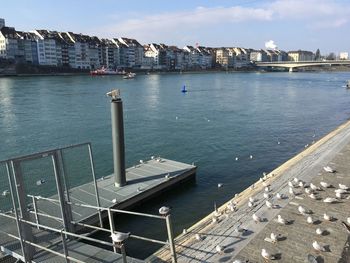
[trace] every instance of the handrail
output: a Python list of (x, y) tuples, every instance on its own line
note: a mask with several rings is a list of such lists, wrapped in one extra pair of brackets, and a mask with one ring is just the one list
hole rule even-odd
[[(148, 214), (146, 213), (136, 212), (118, 209), (116, 209), (110, 208), (111, 211), (114, 212), (126, 214), (141, 216), (147, 217), (160, 219), (165, 220), (164, 216)], [(76, 203), (69, 201), (71, 202), (65, 202), (68, 204), (82, 207), (95, 209), (98, 210), (108, 211), (109, 208), (96, 206), (84, 204)], [(45, 200), (53, 202), (59, 203), (59, 200), (56, 199), (39, 196), (35, 196), (27, 194), (29, 195), (26, 196), (35, 198), (38, 200)]]

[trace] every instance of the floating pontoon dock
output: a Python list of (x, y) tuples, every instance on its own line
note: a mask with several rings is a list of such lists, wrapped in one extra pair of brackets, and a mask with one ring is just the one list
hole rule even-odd
[[(96, 179), (92, 149), (90, 143), (86, 143), (47, 151), (8, 160), (0, 162), (0, 247), (2, 252), (24, 262), (143, 262), (126, 256), (125, 242), (127, 238), (132, 238), (168, 246), (173, 262), (176, 262), (176, 253), (174, 245), (170, 211), (158, 215), (154, 215), (124, 210), (140, 204), (146, 200), (171, 188), (176, 185), (194, 178), (196, 171), (196, 166), (178, 162), (159, 157), (152, 156), (149, 160), (142, 161), (130, 168), (125, 169), (123, 113), (122, 103), (118, 90), (107, 93), (111, 97), (112, 135), (114, 174)], [(141, 236), (136, 233), (122, 233), (115, 230), (114, 214), (127, 214), (133, 216), (146, 217), (161, 221), (160, 225), (167, 234), (167, 241), (153, 239)], [(99, 240), (89, 237), (94, 231), (103, 231), (111, 235), (111, 242)], [(100, 248), (91, 243), (110, 247), (113, 251)]]

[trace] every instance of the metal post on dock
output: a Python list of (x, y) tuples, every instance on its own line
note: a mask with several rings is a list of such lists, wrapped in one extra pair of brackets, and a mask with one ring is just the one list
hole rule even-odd
[(120, 90), (118, 89), (107, 93), (107, 95), (111, 97), (111, 110), (112, 132), (113, 154), (114, 173), (115, 181), (115, 186), (118, 187), (124, 186), (126, 184), (125, 165), (125, 153), (124, 136), (123, 113), (123, 108), (122, 101), (120, 97)]
[(171, 215), (169, 214), (168, 213), (165, 217), (167, 230), (168, 236), (168, 240), (170, 248), (172, 260), (172, 263), (177, 263), (176, 249), (175, 248), (174, 238), (171, 220)]

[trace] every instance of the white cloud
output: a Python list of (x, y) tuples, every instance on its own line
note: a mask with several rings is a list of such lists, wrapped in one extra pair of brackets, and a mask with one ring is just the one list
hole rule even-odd
[(238, 6), (227, 8), (209, 8), (199, 7), (191, 11), (175, 12), (171, 12), (154, 15), (150, 15), (135, 19), (129, 19), (116, 24), (107, 26), (98, 30), (102, 33), (108, 31), (109, 35), (128, 36), (143, 38), (154, 35), (160, 36), (181, 31), (182, 33), (187, 30), (192, 30), (214, 25), (238, 23), (246, 21), (267, 21), (272, 19), (272, 11), (259, 8), (246, 8)]
[(273, 50), (277, 49), (277, 45), (275, 44), (273, 40), (268, 40), (270, 41), (265, 42), (265, 48), (268, 49), (273, 49)]
[[(306, 27), (299, 30), (317, 30), (325, 28), (335, 28), (345, 26), (348, 22), (347, 18), (350, 11), (350, 5), (328, 0), (276, 0), (273, 2), (266, 2), (258, 7), (247, 7), (239, 6), (210, 8), (202, 7), (198, 7), (192, 10), (184, 11), (167, 12), (153, 15), (139, 14), (137, 18), (125, 20), (107, 25), (101, 28), (92, 29), (100, 35), (108, 37), (114, 37), (125, 36), (138, 39), (141, 43), (158, 42), (167, 42), (176, 43), (187, 41), (187, 43), (191, 43), (196, 40), (196, 35), (199, 34), (215, 35), (216, 31), (223, 27), (230, 29), (226, 32), (233, 35), (235, 39), (235, 28), (242, 27), (244, 23), (249, 22), (249, 26), (254, 26), (253, 22), (257, 23), (269, 21), (284, 22), (303, 22)], [(249, 32), (249, 28), (244, 29)]]

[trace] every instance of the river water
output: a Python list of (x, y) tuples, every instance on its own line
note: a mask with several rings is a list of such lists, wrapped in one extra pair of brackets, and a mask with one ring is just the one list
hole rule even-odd
[[(189, 163), (195, 162), (198, 167), (196, 183), (184, 186), (163, 195), (138, 209), (145, 212), (157, 213), (159, 207), (165, 204), (172, 207), (175, 230), (178, 233), (212, 211), (214, 202), (220, 205), (258, 179), (264, 171), (270, 171), (303, 150), (305, 145), (323, 136), (348, 119), (350, 115), (350, 91), (343, 86), (350, 77), (349, 72), (332, 72), (328, 73), (218, 73), (196, 74), (164, 74), (138, 75), (135, 79), (124, 80), (118, 76), (95, 77), (85, 76), (0, 78), (0, 160), (67, 145), (91, 141), (93, 147), (97, 176), (101, 177), (112, 173), (112, 158), (110, 112), (110, 102), (104, 93), (119, 87), (123, 100), (127, 167), (137, 163), (139, 159), (147, 159), (154, 155)], [(150, 237), (165, 238), (164, 227), (160, 228), (157, 222), (121, 218), (117, 223), (117, 230), (131, 230), (135, 234), (144, 234)], [(131, 242), (127, 247), (128, 252), (137, 257), (142, 257), (150, 253), (155, 247), (143, 242)], [(188, 93), (180, 93), (184, 84)], [(223, 187), (218, 189), (217, 183), (223, 183)], [(99, 235), (105, 239), (109, 237)]]

